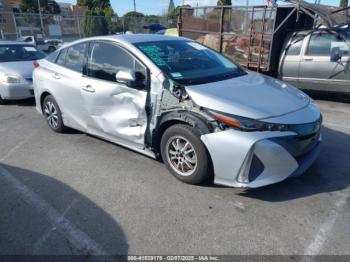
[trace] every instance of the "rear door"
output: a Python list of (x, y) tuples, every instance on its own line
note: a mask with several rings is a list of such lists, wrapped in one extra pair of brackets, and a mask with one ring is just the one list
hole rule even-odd
[[(308, 36), (303, 56), (300, 63), (300, 70), (299, 77), (300, 86), (305, 89), (314, 90), (338, 92), (350, 92), (349, 54), (349, 47), (341, 37), (334, 33), (325, 31), (317, 31)], [(343, 54), (341, 61), (331, 62), (330, 60), (331, 48), (337, 46), (342, 50)]]
[[(81, 92), (84, 107), (89, 116), (88, 125), (88, 132), (103, 137), (109, 138), (114, 137), (124, 142), (140, 148), (144, 147), (144, 138), (147, 125), (146, 103), (149, 87), (148, 81), (149, 77), (148, 71), (145, 66), (124, 48), (108, 41), (91, 42), (89, 49), (87, 75), (84, 80), (83, 86)], [(128, 87), (127, 85), (116, 82), (116, 73), (120, 70), (135, 70), (137, 74), (144, 82), (144, 88), (139, 89)]]
[(49, 76), (50, 80), (52, 94), (60, 106), (65, 124), (71, 127), (84, 131), (86, 130), (86, 126), (87, 114), (83, 106), (82, 100), (80, 92), (82, 85), (83, 74), (82, 73), (84, 66), (86, 63), (86, 53), (88, 44), (85, 42), (68, 47), (62, 50), (61, 51), (57, 58), (55, 66), (50, 69), (52, 69)]

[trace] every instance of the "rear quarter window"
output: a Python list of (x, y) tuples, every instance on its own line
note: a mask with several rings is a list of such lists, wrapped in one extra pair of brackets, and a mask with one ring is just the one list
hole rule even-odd
[(65, 49), (67, 48), (63, 49), (60, 51), (58, 56), (56, 62), (58, 65), (64, 66), (65, 62), (66, 52), (67, 54), (67, 49)]
[(56, 51), (52, 53), (47, 56), (46, 55), (46, 60), (50, 62), (55, 63), (57, 58), (59, 54), (59, 51)]
[(86, 52), (87, 43), (83, 43), (81, 44), (77, 44), (72, 46), (68, 48), (65, 60), (65, 67), (77, 72), (82, 72), (84, 64), (85, 64)]

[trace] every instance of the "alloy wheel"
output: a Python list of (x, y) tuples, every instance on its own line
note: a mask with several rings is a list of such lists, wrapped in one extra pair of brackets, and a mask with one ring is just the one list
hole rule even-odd
[(185, 138), (181, 136), (172, 136), (167, 142), (166, 146), (166, 150), (167, 154), (166, 155), (168, 162), (173, 170), (178, 174), (182, 176), (188, 176), (192, 175), (195, 171), (197, 166), (197, 155), (195, 150), (192, 144)]
[(58, 113), (56, 108), (53, 102), (51, 101), (47, 101), (44, 108), (44, 112), (46, 119), (48, 123), (51, 128), (56, 129), (58, 126)]

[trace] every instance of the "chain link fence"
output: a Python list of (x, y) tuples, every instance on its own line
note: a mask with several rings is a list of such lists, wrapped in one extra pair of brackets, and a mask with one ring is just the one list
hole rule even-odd
[(144, 26), (151, 24), (160, 24), (168, 28), (171, 27), (176, 27), (176, 21), (171, 21), (162, 16), (128, 17), (115, 17), (93, 16), (77, 15), (65, 16), (49, 14), (44, 14), (40, 16), (39, 14), (27, 13), (0, 12), (0, 39), (15, 40), (21, 37), (31, 35), (37, 35), (39, 34), (46, 38), (54, 38), (61, 39), (65, 41), (71, 41), (79, 38), (98, 35), (103, 35), (123, 33), (130, 31), (134, 33), (150, 33), (149, 29), (145, 29)]

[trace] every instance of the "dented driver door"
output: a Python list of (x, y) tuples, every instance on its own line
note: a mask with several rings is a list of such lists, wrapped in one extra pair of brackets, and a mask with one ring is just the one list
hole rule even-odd
[[(88, 114), (87, 127), (87, 132), (104, 138), (140, 148), (144, 148), (144, 139), (147, 126), (146, 103), (148, 92), (147, 69), (129, 53), (125, 49), (110, 42), (95, 42), (90, 44), (89, 49), (89, 55), (86, 73), (81, 88), (81, 94), (83, 99), (84, 107)], [(115, 75), (120, 70), (126, 70), (124, 69), (134, 70), (144, 77), (144, 88), (133, 88), (121, 83), (117, 83)]]

